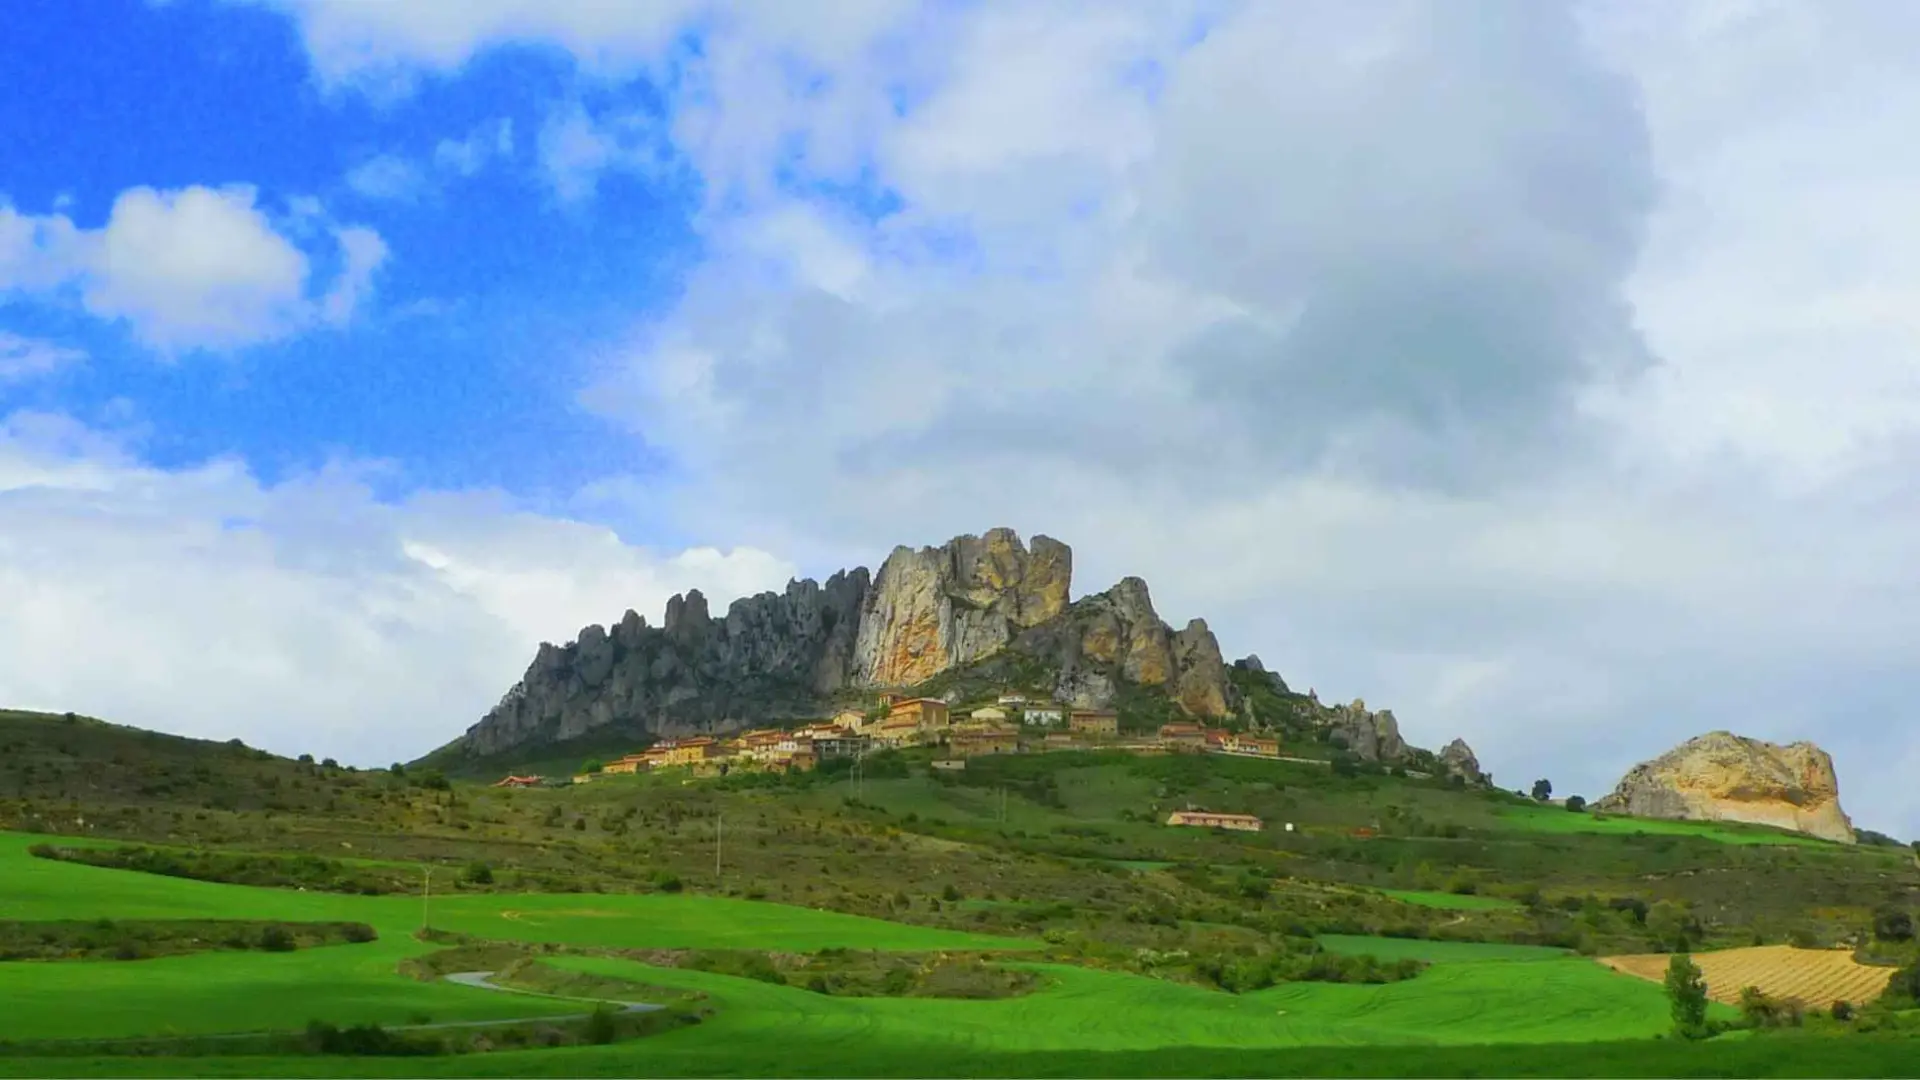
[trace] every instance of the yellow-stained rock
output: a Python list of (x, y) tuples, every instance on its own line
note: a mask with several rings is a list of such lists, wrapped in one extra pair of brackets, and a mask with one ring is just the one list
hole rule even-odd
[(1857, 840), (1849, 819), (1840, 806), (1837, 778), (1830, 755), (1809, 741), (1784, 746), (1715, 730), (1630, 770), (1612, 793), (1594, 804), (1599, 810), (1666, 819), (1739, 822), (1767, 825), (1850, 844)]

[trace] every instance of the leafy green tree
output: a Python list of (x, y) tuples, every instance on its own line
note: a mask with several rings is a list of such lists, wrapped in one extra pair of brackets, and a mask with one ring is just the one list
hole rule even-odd
[(1551, 781), (1543, 778), (1535, 781), (1531, 790), (1531, 796), (1534, 800), (1542, 802), (1548, 801), (1551, 797), (1552, 791)]
[(1701, 969), (1684, 953), (1677, 953), (1671, 958), (1664, 982), (1676, 1033), (1688, 1038), (1697, 1038), (1706, 1033), (1707, 989)]
[(581, 765), (579, 771), (584, 774), (596, 774), (602, 772), (604, 768), (604, 761), (599, 758), (588, 758)]
[(1565, 804), (1565, 809), (1571, 812), (1583, 812), (1588, 805), (1586, 800), (1581, 795), (1572, 795), (1567, 798)]
[(1909, 912), (1896, 906), (1888, 905), (1875, 910), (1873, 918), (1873, 933), (1877, 940), (1888, 942), (1900, 942), (1911, 941), (1915, 937), (1912, 917)]
[(484, 861), (474, 861), (465, 868), (462, 877), (467, 883), (477, 885), (488, 885), (493, 883), (494, 876), (489, 864)]
[(395, 762), (390, 765), (389, 770), (390, 774), (396, 777), (406, 777), (406, 769), (404, 765), (398, 762)]
[(1670, 900), (1661, 900), (1649, 907), (1645, 922), (1646, 928), (1661, 948), (1676, 952), (1686, 952), (1697, 929), (1697, 923), (1685, 906)]

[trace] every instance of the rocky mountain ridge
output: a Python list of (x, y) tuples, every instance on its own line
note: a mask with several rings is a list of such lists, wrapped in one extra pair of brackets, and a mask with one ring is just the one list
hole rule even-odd
[[(637, 740), (726, 733), (754, 726), (821, 716), (885, 689), (960, 699), (1001, 687), (1017, 687), (1082, 709), (1150, 704), (1145, 718), (1217, 720), (1239, 717), (1260, 726), (1316, 729), (1332, 736), (1362, 760), (1393, 764), (1427, 753), (1407, 746), (1390, 711), (1369, 712), (1362, 703), (1330, 707), (1293, 693), (1254, 656), (1227, 666), (1215, 636), (1202, 618), (1176, 631), (1155, 613), (1146, 581), (1130, 576), (1104, 591), (1071, 601), (1072, 549), (1042, 534), (1027, 545), (1011, 529), (999, 528), (930, 548), (895, 547), (875, 575), (862, 568), (835, 573), (822, 585), (810, 579), (791, 581), (784, 591), (739, 598), (717, 619), (697, 589), (671, 598), (658, 628), (630, 609), (614, 627), (588, 626), (568, 645), (542, 644), (524, 675), (490, 712), (432, 758), (482, 758), (613, 731)], [(1463, 777), (1484, 783), (1468, 750)]]
[(1840, 807), (1838, 781), (1830, 754), (1807, 741), (1782, 746), (1722, 730), (1696, 737), (1656, 758), (1632, 767), (1613, 792), (1594, 803), (1595, 810), (1674, 820), (1727, 821), (1774, 826), (1848, 844), (1858, 842), (1850, 820)]

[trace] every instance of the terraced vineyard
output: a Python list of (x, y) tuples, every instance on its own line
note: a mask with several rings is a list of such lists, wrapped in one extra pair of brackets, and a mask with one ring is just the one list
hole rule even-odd
[[(1742, 989), (1752, 985), (1771, 997), (1798, 1000), (1812, 1006), (1829, 1009), (1836, 1000), (1857, 1003), (1874, 1000), (1886, 989), (1895, 969), (1858, 964), (1847, 950), (1817, 950), (1780, 945), (1725, 950), (1694, 954), (1692, 958), (1703, 974), (1712, 1000), (1736, 1005)], [(1672, 959), (1667, 953), (1604, 957), (1599, 961), (1612, 969), (1658, 982), (1662, 980)]]

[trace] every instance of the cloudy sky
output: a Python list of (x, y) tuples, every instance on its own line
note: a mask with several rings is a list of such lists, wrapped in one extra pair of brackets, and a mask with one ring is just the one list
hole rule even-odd
[(1298, 687), (1393, 708), (1416, 743), (1466, 736), (1500, 781), (1598, 795), (1631, 763), (1712, 728), (1828, 747), (1858, 825), (1918, 835), (1920, 457), (1919, 68), (1906, 55), (1920, 16), (1899, 2), (1402, 2), (712, 3), (23, 0), (0, 43), (0, 701), (377, 764), (422, 753), (465, 729), (520, 675), (535, 646), (697, 586), (719, 601), (999, 524), (1074, 544), (1079, 595), (1139, 573), (1170, 622), (1206, 616), (1230, 656), (1255, 652)]

